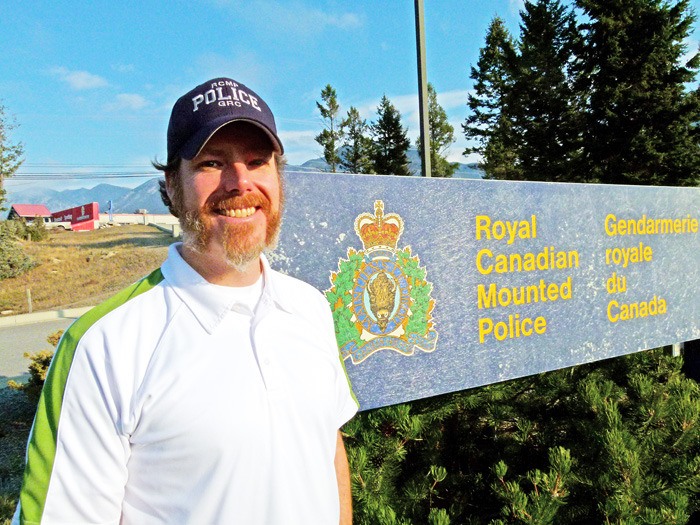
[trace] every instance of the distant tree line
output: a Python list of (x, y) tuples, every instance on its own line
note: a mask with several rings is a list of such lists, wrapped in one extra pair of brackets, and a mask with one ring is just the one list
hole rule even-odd
[[(316, 103), (324, 122), (324, 129), (315, 139), (324, 149), (324, 158), (331, 172), (336, 172), (340, 169), (346, 172), (403, 175), (411, 175), (407, 153), (411, 143), (407, 135), (407, 129), (401, 124), (401, 114), (384, 94), (377, 109), (377, 121), (368, 124), (366, 120), (362, 119), (357, 108), (350, 106), (345, 118), (341, 119), (336, 90), (329, 84), (321, 92), (322, 102)], [(457, 163), (451, 163), (446, 160), (447, 148), (455, 141), (453, 128), (448, 122), (446, 113), (437, 101), (437, 95), (433, 86), (429, 84), (429, 118), (431, 125), (431, 145), (432, 177), (450, 177), (457, 170)], [(420, 150), (420, 138), (416, 144)]]

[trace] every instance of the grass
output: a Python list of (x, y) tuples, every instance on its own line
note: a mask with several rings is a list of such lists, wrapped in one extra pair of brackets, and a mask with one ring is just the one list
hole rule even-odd
[[(48, 239), (41, 242), (22, 241), (23, 249), (40, 264), (21, 276), (0, 281), (0, 311), (11, 310), (13, 314), (26, 313), (28, 309), (26, 289), (30, 288), (34, 311), (95, 305), (142, 277), (161, 265), (167, 254), (167, 246), (173, 242), (172, 236), (153, 227), (138, 225), (106, 228), (90, 232), (52, 231)], [(24, 393), (6, 388), (0, 388), (0, 525), (9, 525), (17, 502), (24, 462), (24, 452), (35, 409)], [(37, 347), (34, 352), (45, 349)]]
[(97, 304), (161, 265), (167, 254), (167, 246), (173, 242), (172, 236), (153, 227), (142, 225), (131, 225), (107, 228), (85, 232), (55, 230), (50, 233), (49, 239), (41, 242), (22, 241), (24, 251), (39, 263), (35, 268), (20, 276), (3, 280), (0, 289), (0, 311), (10, 311), (14, 314), (28, 313), (27, 289), (31, 294), (33, 311), (89, 306)]

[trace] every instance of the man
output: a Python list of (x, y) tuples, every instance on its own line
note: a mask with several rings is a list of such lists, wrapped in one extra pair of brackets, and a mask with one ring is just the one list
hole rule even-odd
[(324, 297), (309, 285), (271, 270), (262, 252), (275, 244), (284, 200), (280, 176), (283, 150), (270, 109), (256, 93), (232, 79), (216, 78), (193, 89), (175, 103), (168, 128), (168, 163), (156, 166), (165, 171), (162, 196), (182, 225), (184, 242), (172, 245), (162, 267), (82, 317), (67, 330), (59, 345), (44, 387), (29, 442), (22, 491), (14, 523), (109, 524), (331, 524), (351, 522), (349, 471), (339, 428), (358, 410), (338, 355), (330, 312)]

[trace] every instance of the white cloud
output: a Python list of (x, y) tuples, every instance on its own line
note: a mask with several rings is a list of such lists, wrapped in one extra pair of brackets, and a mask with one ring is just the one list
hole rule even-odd
[(514, 15), (519, 15), (519, 13), (525, 9), (525, 0), (509, 0), (510, 12)]
[[(400, 95), (396, 96), (386, 95), (392, 105), (400, 112), (403, 124), (412, 127), (408, 120), (410, 119), (409, 115), (416, 114), (417, 119), (418, 103), (418, 99), (417, 95)], [(381, 101), (381, 97), (361, 103), (356, 106), (361, 116), (369, 121), (374, 121), (377, 117), (377, 110)]]
[(437, 96), (438, 102), (447, 113), (450, 109), (466, 107), (469, 91), (467, 90), (456, 90), (440, 93)]
[(107, 86), (108, 84), (107, 80), (97, 75), (84, 71), (71, 71), (64, 67), (54, 67), (50, 72), (60, 80), (68, 84), (72, 89), (79, 90), (95, 89), (96, 88)]
[[(265, 13), (266, 19), (275, 21), (275, 31), (280, 34), (306, 39), (313, 35), (317, 35), (326, 30), (353, 30), (364, 26), (364, 16), (349, 11), (341, 12), (324, 11), (312, 5), (306, 5), (303, 1), (286, 2), (282, 3), (271, 0), (254, 0), (246, 2), (241, 2), (230, 0), (215, 0), (216, 4), (227, 9), (238, 18), (242, 18), (259, 23), (260, 13)], [(259, 26), (266, 31), (270, 31), (268, 27), (263, 24)]]
[(127, 73), (134, 72), (136, 67), (132, 64), (115, 64), (111, 66), (112, 70), (113, 70), (119, 73)]
[(132, 94), (125, 93), (116, 95), (111, 103), (107, 104), (106, 109), (113, 111), (127, 110), (136, 111), (148, 106), (150, 102), (144, 97), (137, 94)]
[(311, 159), (321, 157), (323, 154), (321, 146), (315, 141), (315, 137), (321, 129), (317, 130), (285, 131), (280, 131), (280, 137), (285, 148), (285, 154), (290, 164), (295, 165), (299, 165)]

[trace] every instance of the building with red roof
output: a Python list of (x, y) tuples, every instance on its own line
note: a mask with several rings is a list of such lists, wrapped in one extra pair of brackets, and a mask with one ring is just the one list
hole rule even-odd
[(44, 222), (51, 222), (52, 218), (52, 214), (45, 205), (23, 204), (13, 204), (7, 217), (8, 220), (17, 219), (24, 219), (29, 222), (34, 220), (37, 217), (41, 217)]

